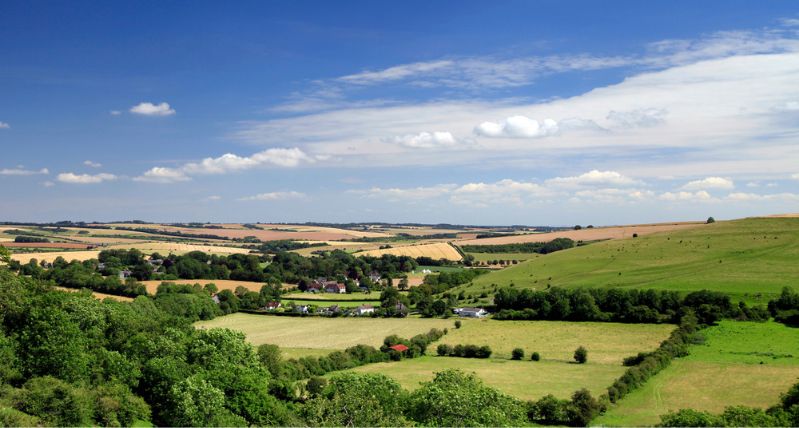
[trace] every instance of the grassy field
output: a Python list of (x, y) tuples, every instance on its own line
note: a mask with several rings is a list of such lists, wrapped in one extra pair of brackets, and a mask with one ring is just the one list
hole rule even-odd
[(547, 255), (477, 278), (467, 292), (491, 291), (492, 284), (504, 286), (514, 283), (517, 287), (543, 289), (549, 284), (564, 287), (622, 287), (666, 289), (687, 292), (702, 289), (708, 289), (725, 292), (737, 299), (753, 302), (764, 302), (779, 293), (783, 286), (795, 286), (799, 271), (799, 218), (754, 218), (725, 222), (719, 222), (702, 227), (668, 232), (635, 238), (599, 242)]
[[(529, 322), (477, 320), (464, 320), (461, 329), (450, 328), (449, 334), (432, 345), (428, 354), (434, 354), (437, 343), (490, 345), (494, 352), (489, 359), (472, 359), (430, 356), (415, 359), (369, 365), (353, 369), (357, 372), (383, 373), (394, 378), (406, 388), (415, 389), (421, 382), (430, 380), (435, 372), (450, 368), (455, 368), (475, 373), (487, 383), (521, 399), (534, 399), (550, 393), (565, 399), (577, 389), (585, 387), (598, 395), (623, 373), (622, 359), (638, 352), (655, 349), (674, 327), (670, 325), (638, 325), (607, 323)], [(590, 351), (588, 364), (580, 365), (572, 363), (573, 351), (582, 344)], [(510, 361), (511, 350), (516, 347), (525, 349), (525, 361)], [(531, 362), (529, 357), (533, 351), (538, 351), (543, 359), (539, 362)]]
[(632, 426), (649, 425), (659, 422), (659, 416), (673, 410), (688, 408), (717, 412), (730, 405), (744, 405), (764, 408), (776, 404), (780, 395), (799, 380), (799, 330), (775, 323), (755, 323), (723, 321), (719, 325), (704, 331), (707, 341), (702, 345), (693, 345), (689, 356), (675, 361), (667, 368), (652, 378), (640, 389), (633, 392), (592, 424)]
[(379, 306), (381, 302), (373, 300), (349, 300), (337, 301), (313, 299), (288, 299), (284, 298), (280, 301), (285, 305), (292, 301), (296, 305), (313, 305), (326, 307), (336, 305), (346, 308), (356, 307), (367, 304), (370, 304), (374, 306)]
[(339, 318), (274, 316), (237, 313), (195, 324), (200, 328), (227, 328), (244, 332), (250, 342), (256, 345), (269, 343), (288, 348), (301, 348), (335, 350), (341, 350), (354, 345), (363, 344), (379, 347), (386, 336), (393, 334), (408, 338), (417, 334), (426, 332), (433, 328), (452, 327), (452, 321), (440, 319), (402, 318)]
[(594, 394), (599, 395), (617, 378), (623, 373), (624, 369), (621, 365), (593, 364), (580, 365), (556, 361), (515, 361), (491, 358), (487, 360), (430, 356), (396, 362), (371, 364), (351, 370), (360, 373), (382, 373), (395, 379), (405, 388), (411, 390), (416, 389), (421, 382), (430, 381), (434, 373), (447, 369), (452, 368), (474, 373), (487, 384), (515, 397), (526, 400), (536, 399), (548, 394), (552, 394), (563, 399), (568, 398), (575, 390), (586, 387)]

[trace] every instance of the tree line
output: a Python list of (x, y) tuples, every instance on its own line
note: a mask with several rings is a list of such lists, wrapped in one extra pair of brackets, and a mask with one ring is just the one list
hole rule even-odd
[(575, 241), (568, 238), (556, 238), (548, 242), (539, 242), (513, 243), (493, 245), (465, 245), (461, 246), (462, 250), (466, 252), (479, 253), (532, 253), (547, 254), (558, 251), (571, 248), (575, 246)]

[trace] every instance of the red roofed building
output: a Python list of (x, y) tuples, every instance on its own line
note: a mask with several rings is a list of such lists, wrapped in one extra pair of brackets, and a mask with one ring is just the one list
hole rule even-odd
[(389, 349), (399, 352), (404, 352), (408, 350), (409, 348), (406, 346), (402, 344), (399, 344), (389, 347)]

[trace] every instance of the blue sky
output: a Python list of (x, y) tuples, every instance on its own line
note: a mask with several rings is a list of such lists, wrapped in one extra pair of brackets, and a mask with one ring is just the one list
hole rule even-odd
[(799, 10), (793, 2), (619, 2), (235, 2), (41, 2), (5, 1), (0, 4), (0, 219), (21, 221), (142, 219), (156, 221), (378, 221), (486, 224), (606, 224), (734, 217), (799, 211)]

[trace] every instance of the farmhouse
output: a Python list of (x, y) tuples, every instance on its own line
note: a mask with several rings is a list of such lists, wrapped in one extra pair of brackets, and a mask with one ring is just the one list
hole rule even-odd
[(358, 307), (355, 312), (358, 316), (362, 316), (370, 314), (374, 314), (375, 310), (373, 306), (368, 304), (365, 304)]
[(458, 308), (454, 309), (455, 313), (462, 317), (481, 318), (485, 317), (489, 313), (482, 308), (471, 308), (465, 307), (467, 308)]
[(317, 293), (321, 291), (322, 287), (320, 284), (315, 281), (310, 284), (308, 284), (305, 290), (305, 292), (313, 293)]
[(343, 283), (339, 283), (331, 281), (332, 282), (327, 282), (325, 285), (325, 291), (329, 293), (333, 293), (342, 294), (346, 293), (346, 287)]
[(263, 309), (269, 311), (275, 310), (281, 307), (283, 305), (279, 302), (275, 301), (271, 301), (266, 304)]
[(123, 270), (119, 272), (119, 278), (120, 280), (124, 280), (128, 278), (132, 275), (132, 271), (128, 270)]

